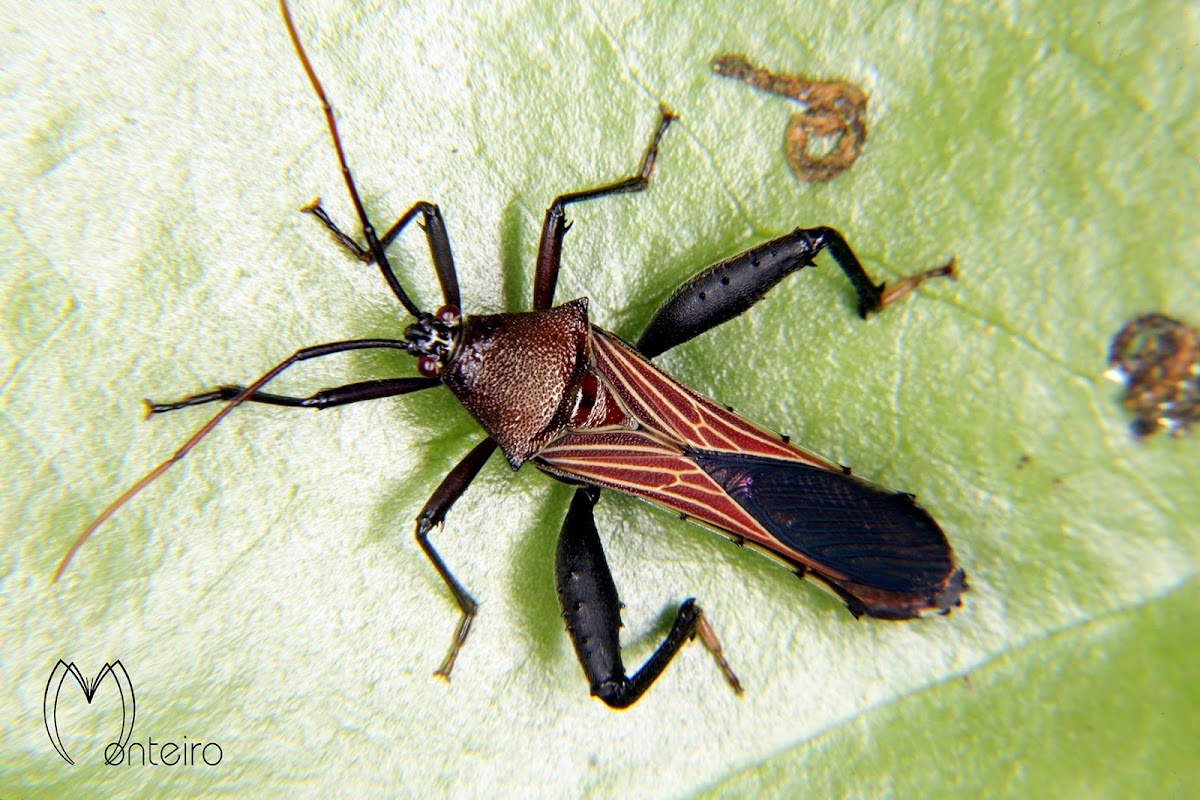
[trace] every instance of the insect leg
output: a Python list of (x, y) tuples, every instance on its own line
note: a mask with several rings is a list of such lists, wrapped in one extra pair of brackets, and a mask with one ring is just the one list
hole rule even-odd
[(452, 644), (444, 660), (434, 674), (448, 679), (459, 651), (465, 642), (478, 608), (478, 604), (449, 570), (440, 556), (433, 547), (428, 538), (431, 531), (440, 524), (456, 500), (462, 495), (496, 448), (496, 442), (489, 437), (476, 446), (446, 477), (432, 495), (418, 516), (416, 526), (416, 540), (452, 594), (462, 613)]
[[(416, 201), (388, 230), (379, 240), (380, 249), (386, 250), (394, 240), (418, 214), (422, 217), (421, 226), (425, 233), (431, 256), (441, 286), (445, 304), (461, 308), (461, 303), (453, 256), (443, 218), (437, 205), (424, 201)], [(329, 216), (318, 199), (300, 210), (316, 217), (345, 249), (356, 259), (369, 263), (375, 262), (376, 258), (370, 250), (363, 247), (349, 235), (343, 232)], [(388, 264), (385, 271), (390, 272), (392, 268)]]
[[(436, 378), (413, 377), (375, 380), (354, 383), (322, 390), (303, 398), (258, 392), (246, 398), (243, 402), (254, 402), (281, 406), (320, 409), (406, 394), (440, 385), (440, 380)], [(173, 402), (165, 403), (154, 403), (145, 400), (148, 414), (159, 414), (188, 407), (232, 400), (245, 392), (245, 387), (226, 385), (211, 391), (194, 394)]]
[[(367, 215), (347, 161), (332, 107), (301, 42), (297, 32), (286, 0), (280, 0), (280, 9), (291, 40), (311, 85), (321, 104), (340, 165), (344, 182), (362, 227), (362, 233), (367, 245), (365, 250), (379, 267), (393, 293), (408, 312), (415, 317), (420, 317), (420, 310), (406, 293), (390, 266), (385, 252)], [(324, 221), (340, 242), (361, 258), (357, 251), (364, 250), (339, 231), (325, 215)], [(319, 202), (314, 205), (314, 212), (320, 219), (323, 213), (317, 214)]]
[(543, 310), (552, 307), (560, 264), (563, 238), (570, 225), (565, 216), (565, 207), (570, 204), (615, 194), (634, 192), (646, 189), (658, 155), (659, 142), (672, 121), (678, 118), (664, 106), (660, 106), (660, 120), (645, 153), (639, 172), (634, 175), (600, 187), (564, 194), (557, 197), (546, 211), (540, 241), (535, 275), (533, 305), (533, 310)]
[(619, 638), (621, 604), (595, 526), (593, 510), (599, 495), (599, 489), (589, 487), (576, 490), (559, 538), (556, 555), (556, 582), (560, 606), (579, 661), (590, 684), (591, 693), (613, 708), (628, 708), (645, 693), (687, 641), (698, 634), (717, 661), (727, 680), (736, 692), (741, 692), (740, 683), (723, 657), (720, 644), (700, 608), (690, 598), (681, 604), (672, 628), (656, 651), (632, 678), (627, 676), (621, 657)]
[(858, 296), (858, 312), (863, 318), (893, 303), (928, 278), (953, 275), (953, 259), (945, 266), (917, 274), (886, 290), (883, 284), (874, 284), (841, 234), (832, 228), (799, 229), (707, 268), (679, 287), (657, 310), (637, 344), (639, 351), (651, 358), (747, 311), (789, 274), (804, 267), (814, 265), (813, 259), (826, 248), (854, 286)]
[(364, 339), (360, 340), (345, 340), (301, 348), (262, 375), (231, 400), (166, 460), (150, 471), (107, 506), (100, 513), (78, 537), (57, 568), (52, 581), (57, 582), (76, 553), (88, 539), (106, 520), (176, 463), (180, 461), (226, 417), (235, 409), (281, 373), (300, 362), (354, 350), (389, 348), (407, 350), (408, 342), (402, 340)]

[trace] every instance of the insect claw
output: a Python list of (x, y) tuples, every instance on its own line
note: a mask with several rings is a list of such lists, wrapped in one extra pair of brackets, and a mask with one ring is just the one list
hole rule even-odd
[(956, 258), (952, 257), (945, 265), (904, 278), (889, 289), (885, 290), (883, 284), (879, 287), (882, 293), (881, 302), (881, 308), (892, 304), (915, 289), (922, 283), (931, 278), (946, 277), (957, 281), (957, 275), (955, 270)]
[(433, 673), (435, 677), (440, 677), (449, 682), (452, 670), (459, 652), (465, 642), (470, 631), (475, 614), (474, 610), (468, 612), (464, 611), (459, 623), (450, 649), (438, 669)]

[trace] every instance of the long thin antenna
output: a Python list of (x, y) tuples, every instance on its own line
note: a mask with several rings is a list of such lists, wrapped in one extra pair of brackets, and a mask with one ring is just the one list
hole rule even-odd
[(392, 270), (374, 229), (369, 220), (361, 200), (344, 152), (332, 107), (300, 40), (286, 0), (280, 0), (280, 8), (292, 42), (310, 82), (322, 105), (327, 122), (340, 164), (342, 174), (357, 214), (360, 220), (370, 253), (380, 268), (391, 289), (397, 296), (401, 303), (412, 316), (419, 317), (421, 312), (404, 290)]

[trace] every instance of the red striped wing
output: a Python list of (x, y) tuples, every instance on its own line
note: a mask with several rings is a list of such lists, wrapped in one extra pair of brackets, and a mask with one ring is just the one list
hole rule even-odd
[(635, 495), (664, 507), (675, 515), (682, 515), (731, 535), (745, 538), (762, 546), (778, 548), (778, 544), (762, 526), (741, 508), (721, 487), (678, 447), (640, 431), (598, 431), (567, 434), (544, 448), (537, 457), (540, 466), (552, 473)]
[(687, 454), (686, 450), (735, 453), (795, 462), (840, 472), (840, 467), (793, 446), (682, 385), (612, 335), (593, 326), (591, 340), (594, 369), (628, 415), (625, 424), (636, 429), (575, 430), (546, 445), (536, 456), (539, 466), (553, 474), (632, 494), (732, 537), (781, 556), (797, 565), (818, 566), (774, 537)]
[(964, 571), (956, 566), (951, 547), (939, 526), (911, 495), (895, 492), (848, 474), (837, 465), (794, 446), (687, 389), (610, 334), (593, 327), (589, 369), (569, 431), (547, 444), (535, 457), (539, 466), (552, 474), (630, 493), (762, 550), (833, 589), (855, 613), (904, 620), (932, 611), (945, 612), (957, 604), (966, 587)]
[(780, 436), (770, 433), (680, 384), (611, 334), (592, 327), (592, 347), (596, 369), (614, 390), (632, 417), (644, 425), (694, 449), (754, 455), (788, 461), (798, 461), (822, 468), (840, 471), (840, 466), (783, 441)]

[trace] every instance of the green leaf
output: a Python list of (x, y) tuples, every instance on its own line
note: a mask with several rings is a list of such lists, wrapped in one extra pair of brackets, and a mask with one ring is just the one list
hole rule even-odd
[[(482, 434), (444, 390), (313, 414), (276, 408), (240, 408), (186, 459), (102, 527), (56, 585), (53, 569), (89, 520), (209, 418), (200, 408), (142, 422), (141, 396), (164, 400), (224, 382), (247, 382), (303, 344), (399, 334), (406, 320), (376, 272), (350, 259), (300, 207), (317, 195), (349, 231), (353, 215), (320, 112), (273, 5), (16, 2), (0, 27), (0, 276), (0, 438), (5, 727), (0, 734), (0, 785), (16, 796), (204, 794), (657, 796), (761, 790), (824, 795), (1081, 794), (1124, 796), (1148, 784), (1184, 792), (1198, 776), (1186, 741), (1196, 715), (1200, 451), (1194, 438), (1132, 440), (1116, 387), (1101, 380), (1108, 338), (1132, 315), (1154, 309), (1200, 324), (1197, 10), (1173, 3), (960, 7), (933, 3), (565, 5), (536, 0), (499, 7), (296, 5), (297, 24), (332, 100), (367, 209), (381, 229), (419, 198), (441, 204), (469, 312), (527, 308), (543, 209), (556, 194), (611, 180), (634, 169), (662, 101), (682, 116), (667, 136), (650, 191), (573, 208), (558, 299), (589, 295), (594, 322), (634, 339), (658, 303), (696, 269), (803, 224), (838, 227), (880, 281), (958, 257), (960, 281), (933, 283), (867, 324), (856, 319), (851, 289), (828, 261), (789, 279), (749, 314), (659, 359), (679, 379), (883, 484), (914, 492), (944, 526), (972, 583), (963, 608), (948, 617), (906, 624), (853, 620), (837, 603), (768, 561), (633, 500), (606, 494), (597, 519), (624, 602), (628, 664), (652, 653), (680, 600), (695, 595), (709, 613), (748, 691), (734, 698), (701, 648), (689, 647), (634, 709), (614, 714), (591, 698), (561, 626), (552, 578), (554, 541), (571, 492), (536, 473), (490, 462), (433, 540), (483, 606), (450, 685), (432, 678), (458, 614), (412, 537), (411, 521), (440, 479)], [(782, 153), (789, 104), (709, 73), (709, 58), (732, 50), (777, 70), (856, 81), (870, 96), (867, 149), (851, 170), (824, 186), (797, 184)], [(109, 683), (89, 711), (72, 688), (59, 721), (76, 766), (64, 764), (47, 740), (41, 699), (58, 658), (93, 678), (106, 661), (122, 659), (137, 691), (136, 741), (220, 744), (220, 765), (104, 767), (100, 755), (119, 711)], [(416, 371), (406, 356), (362, 354), (306, 363), (272, 384), (287, 393)], [(392, 249), (399, 274), (422, 305), (439, 304), (423, 236), (412, 230)]]

